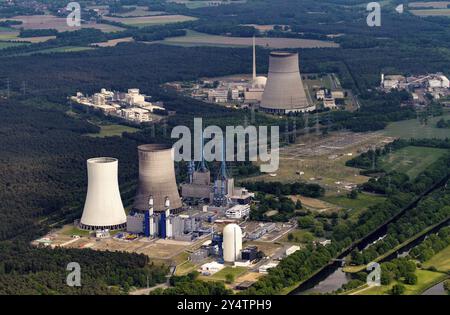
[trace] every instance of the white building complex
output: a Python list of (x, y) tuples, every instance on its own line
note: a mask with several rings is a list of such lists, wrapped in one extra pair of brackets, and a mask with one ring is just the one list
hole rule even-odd
[(249, 204), (245, 204), (241, 205), (242, 204), (238, 204), (228, 209), (225, 214), (227, 218), (234, 219), (241, 219), (249, 216), (250, 210), (250, 206)]
[(120, 194), (118, 182), (118, 160), (114, 158), (104, 157), (92, 158), (87, 161), (88, 181), (88, 186), (86, 199), (83, 212), (80, 223), (80, 228), (87, 230), (114, 230), (121, 229), (126, 227), (126, 217)]
[(70, 99), (79, 104), (99, 110), (106, 114), (118, 117), (137, 123), (144, 123), (152, 120), (151, 115), (155, 110), (165, 111), (160, 102), (153, 103), (146, 101), (147, 95), (140, 94), (140, 90), (136, 88), (128, 89), (127, 93), (114, 91), (109, 91), (103, 87), (99, 93), (95, 93), (92, 97), (84, 96), (81, 92), (77, 92), (76, 96), (72, 96)]

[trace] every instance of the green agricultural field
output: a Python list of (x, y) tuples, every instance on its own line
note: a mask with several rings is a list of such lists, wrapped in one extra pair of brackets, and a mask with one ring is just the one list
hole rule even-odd
[(6, 48), (19, 46), (23, 45), (27, 45), (25, 43), (9, 42), (0, 42), (0, 49), (2, 49)]
[(41, 54), (60, 53), (64, 53), (77, 52), (96, 49), (95, 47), (75, 46), (62, 46), (64, 47), (60, 47), (45, 49), (30, 52), (15, 54), (15, 56), (25, 56), (37, 54)]
[(74, 46), (63, 46), (65, 47), (60, 47), (42, 50), (38, 51), (38, 53), (50, 53), (69, 52), (75, 52), (89, 50), (96, 49), (92, 47)]
[[(183, 4), (189, 9), (195, 9), (207, 7), (209, 7), (213, 4), (218, 2), (216, 1), (195, 0), (170, 0), (167, 2), (171, 2), (179, 4)], [(221, 5), (233, 4), (240, 3), (244, 3), (247, 1), (245, 0), (232, 0), (228, 1), (221, 1)]]
[(1, 41), (5, 41), (14, 40), (18, 38), (18, 34), (20, 34), (16, 31), (12, 31), (7, 29), (0, 29), (0, 39)]
[[(418, 295), (430, 287), (440, 282), (445, 279), (448, 275), (438, 272), (434, 272), (426, 270), (416, 270), (415, 274), (418, 278), (418, 281), (416, 285), (404, 285), (406, 289), (404, 295)], [(377, 295), (390, 294), (390, 291), (393, 286), (399, 282), (393, 281), (391, 284), (383, 286), (366, 288), (358, 291), (356, 289), (353, 294), (360, 295)]]
[(436, 127), (436, 122), (442, 118), (448, 120), (450, 119), (450, 113), (447, 112), (445, 115), (437, 117), (433, 117), (429, 119), (429, 123), (426, 125), (422, 125), (417, 119), (401, 121), (392, 123), (391, 122), (383, 132), (386, 136), (404, 138), (404, 139), (417, 138), (439, 138), (441, 139), (450, 138), (450, 129), (441, 129)]
[[(229, 47), (247, 47), (252, 45), (252, 38), (248, 37), (239, 37), (223, 36), (206, 34), (189, 30), (184, 36), (171, 37), (157, 43), (185, 46), (206, 46)], [(291, 48), (336, 48), (340, 45), (330, 41), (314, 40), (308, 39), (286, 38), (274, 38), (258, 37), (256, 40), (256, 45), (262, 47), (274, 49)]]
[(436, 268), (438, 270), (444, 272), (448, 272), (450, 269), (450, 246), (447, 246), (446, 248), (435, 255), (429, 260), (423, 264), (423, 268), (428, 268), (432, 266)]
[(104, 125), (100, 126), (101, 130), (100, 133), (96, 134), (87, 134), (87, 136), (94, 137), (102, 137), (100, 138), (115, 136), (121, 136), (123, 132), (127, 132), (132, 133), (138, 131), (139, 129), (127, 126), (114, 124), (115, 125)]
[(138, 27), (142, 27), (156, 25), (160, 25), (174, 23), (185, 22), (190, 21), (197, 20), (197, 18), (183, 15), (153, 15), (151, 16), (124, 17), (105, 17), (105, 19), (110, 21), (123, 23), (124, 24)]
[(409, 146), (410, 147), (403, 148), (390, 154), (382, 159), (380, 166), (387, 171), (395, 171), (407, 174), (410, 178), (414, 178), (429, 166), (441, 157), (448, 153), (448, 150), (443, 149)]
[(449, 16), (450, 18), (450, 9), (425, 9), (423, 10), (410, 10), (411, 13), (418, 16)]
[(200, 277), (205, 280), (221, 281), (225, 281), (226, 277), (227, 274), (231, 274), (235, 277), (233, 278), (236, 279), (247, 271), (247, 268), (243, 267), (225, 267), (225, 268), (210, 276), (204, 276)]
[(371, 206), (383, 202), (386, 198), (378, 195), (363, 193), (359, 193), (357, 199), (350, 199), (345, 195), (329, 196), (321, 198), (323, 200), (330, 203), (350, 210), (350, 216), (356, 218), (364, 211)]

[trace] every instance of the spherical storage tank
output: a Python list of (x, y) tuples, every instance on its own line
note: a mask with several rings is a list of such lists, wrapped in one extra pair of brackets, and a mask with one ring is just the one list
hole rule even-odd
[(225, 262), (233, 262), (239, 259), (242, 248), (242, 231), (240, 227), (236, 224), (228, 224), (223, 231), (223, 257)]

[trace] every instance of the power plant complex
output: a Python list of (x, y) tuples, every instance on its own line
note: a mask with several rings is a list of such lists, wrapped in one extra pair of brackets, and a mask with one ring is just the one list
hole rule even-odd
[[(252, 241), (270, 242), (279, 238), (295, 227), (295, 222), (278, 223), (250, 221), (251, 204), (254, 194), (243, 187), (236, 187), (234, 179), (228, 172), (225, 160), (225, 139), (222, 148), (223, 158), (214, 174), (210, 171), (204, 157), (203, 132), (202, 134), (200, 162), (187, 161), (187, 181), (177, 184), (173, 146), (165, 144), (145, 144), (137, 146), (138, 160), (138, 174), (136, 191), (133, 199), (125, 211), (119, 190), (118, 175), (118, 160), (110, 157), (98, 157), (87, 160), (88, 185), (85, 203), (81, 219), (76, 221), (77, 228), (95, 232), (96, 241), (80, 245), (95, 248), (125, 250), (134, 252), (145, 253), (151, 257), (171, 260), (175, 254), (184, 252), (195, 266), (200, 266), (201, 273), (208, 276), (229, 265), (250, 268), (259, 268), (263, 272), (274, 266), (273, 261), (261, 266), (260, 261), (266, 262), (268, 256), (276, 259), (283, 256), (279, 250), (265, 256)], [(315, 106), (310, 103), (305, 92), (299, 68), (299, 57), (297, 53), (283, 52), (274, 52), (270, 53), (268, 78), (256, 74), (256, 48), (254, 39), (253, 44), (253, 72), (243, 94), (245, 98), (254, 99), (261, 110), (274, 114), (285, 114), (315, 110)], [(78, 238), (74, 237), (61, 244), (76, 244)], [(243, 248), (243, 240), (249, 243)]]
[[(198, 81), (198, 84), (191, 85), (185, 82), (181, 83), (168, 83), (167, 85), (190, 94), (193, 98), (226, 105), (240, 106), (243, 108), (249, 107), (263, 111), (270, 114), (279, 115), (301, 112), (308, 112), (323, 108), (337, 108), (335, 105), (331, 106), (331, 98), (334, 105), (335, 99), (343, 99), (344, 96), (338, 97), (324, 97), (312, 100), (309, 89), (305, 89), (300, 69), (299, 55), (297, 52), (279, 51), (274, 51), (269, 54), (269, 67), (267, 77), (261, 75), (257, 75), (256, 66), (256, 48), (255, 39), (253, 36), (253, 66), (251, 78), (232, 76), (228, 78), (224, 77), (207, 80)], [(340, 83), (332, 82), (333, 93), (338, 96), (338, 92), (345, 95), (343, 91), (339, 88)], [(314, 91), (322, 87), (313, 85)], [(323, 101), (323, 107), (318, 102), (319, 100)]]
[(146, 144), (138, 147), (139, 173), (139, 178), (134, 202), (127, 216), (120, 195), (118, 180), (118, 159), (104, 157), (88, 159), (87, 163), (88, 175), (88, 188), (85, 205), (81, 219), (78, 223), (80, 229), (95, 231), (100, 238), (109, 237), (109, 230), (124, 230), (128, 233), (135, 235), (140, 235), (149, 239), (170, 239), (180, 241), (192, 241), (202, 236), (209, 235), (215, 240), (214, 255), (221, 257), (227, 262), (233, 262), (239, 259), (242, 248), (242, 232), (238, 224), (230, 224), (226, 226), (222, 234), (213, 231), (213, 223), (223, 217), (226, 222), (237, 222), (248, 217), (250, 213), (250, 202), (253, 195), (243, 188), (235, 187), (233, 178), (228, 176), (224, 160), (216, 179), (211, 181), (210, 172), (206, 166), (204, 159), (196, 166), (194, 162), (189, 163), (188, 171), (189, 179), (188, 183), (181, 185), (184, 199), (187, 203), (199, 202), (203, 205), (201, 211), (193, 212), (187, 210), (192, 207), (184, 205), (179, 194), (175, 173), (173, 147), (162, 144)]

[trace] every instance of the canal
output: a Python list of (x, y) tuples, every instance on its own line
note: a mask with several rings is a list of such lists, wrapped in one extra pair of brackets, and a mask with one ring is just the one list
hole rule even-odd
[[(341, 261), (335, 261), (326, 266), (313, 276), (301, 284), (289, 294), (292, 295), (300, 295), (316, 293), (330, 293), (338, 289), (344, 284), (351, 280), (351, 276), (342, 271), (342, 263)], [(338, 256), (338, 260), (342, 260), (346, 258), (355, 247), (361, 250), (385, 236), (387, 232), (387, 226), (397, 220), (407, 211), (417, 206), (420, 201), (435, 190), (446, 185), (450, 176), (448, 176), (437, 183), (396, 215), (374, 231), (345, 250), (342, 254)], [(448, 219), (420, 237), (411, 242), (380, 261), (383, 262), (406, 254), (413, 247), (417, 245), (425, 239), (430, 234), (435, 233), (441, 228), (449, 223)]]

